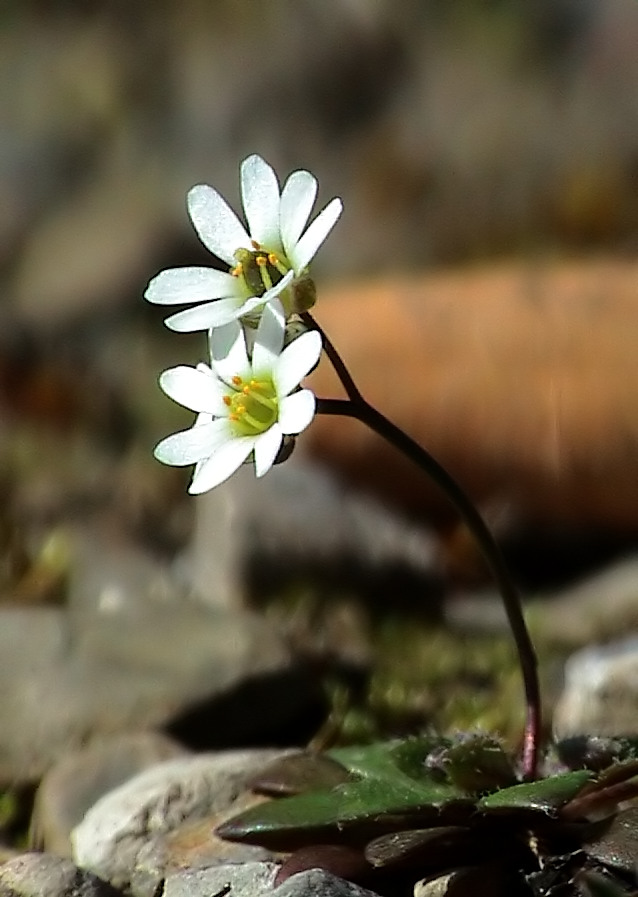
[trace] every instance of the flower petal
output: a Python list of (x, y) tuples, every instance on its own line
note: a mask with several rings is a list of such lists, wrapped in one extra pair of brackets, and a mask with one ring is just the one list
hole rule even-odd
[(283, 435), (281, 428), (277, 422), (265, 432), (257, 437), (254, 448), (256, 477), (261, 477), (269, 471), (272, 466), (281, 446)]
[(218, 416), (226, 416), (227, 408), (223, 402), (224, 390), (221, 383), (210, 369), (194, 368), (187, 366), (179, 366), (165, 371), (160, 375), (159, 382), (162, 389), (170, 398), (192, 411), (209, 413)]
[(210, 335), (210, 342), (211, 364), (216, 375), (227, 384), (231, 385), (233, 377), (238, 376), (244, 379), (250, 379), (252, 369), (247, 353), (245, 336), (239, 321), (232, 321), (221, 327), (215, 328)]
[(289, 260), (297, 274), (304, 270), (312, 259), (340, 216), (343, 207), (340, 199), (334, 198), (314, 220), (303, 235), (295, 247), (290, 249)]
[(189, 215), (201, 241), (212, 254), (232, 265), (236, 263), (234, 252), (240, 247), (251, 249), (250, 237), (234, 212), (218, 192), (208, 185), (197, 185), (188, 192), (187, 202)]
[(292, 394), (281, 401), (279, 409), (279, 423), (281, 430), (284, 435), (298, 434), (304, 430), (311, 422), (315, 414), (316, 406), (316, 400), (314, 395), (308, 388)]
[(199, 463), (196, 468), (188, 491), (192, 494), (200, 494), (210, 490), (230, 477), (244, 462), (254, 447), (256, 437), (232, 437), (209, 457)]
[(249, 228), (251, 238), (268, 250), (274, 252), (281, 252), (282, 247), (279, 229), (280, 205), (279, 184), (274, 170), (259, 155), (253, 154), (242, 162), (240, 173), (242, 202)]
[(277, 360), (273, 369), (273, 380), (280, 399), (288, 395), (314, 367), (320, 358), (322, 347), (321, 337), (317, 331), (311, 331), (303, 334), (296, 339), (285, 348)]
[(241, 297), (234, 298), (217, 299), (217, 300), (184, 310), (168, 317), (164, 322), (169, 329), (178, 332), (190, 332), (215, 328), (227, 324), (231, 321), (235, 320), (242, 314), (245, 303)]
[(199, 462), (208, 457), (227, 441), (233, 438), (227, 419), (220, 419), (194, 426), (187, 430), (172, 434), (160, 441), (154, 450), (154, 457), (163, 463), (174, 466), (184, 466)]
[(287, 180), (282, 191), (280, 206), (280, 228), (284, 251), (287, 256), (297, 243), (307, 223), (315, 201), (317, 192), (317, 182), (315, 178), (309, 171), (300, 170), (292, 173)]
[(242, 286), (238, 279), (228, 273), (205, 267), (188, 267), (165, 269), (151, 280), (144, 295), (148, 301), (158, 304), (176, 304), (197, 302), (242, 295)]
[(282, 304), (277, 298), (264, 307), (255, 338), (252, 357), (252, 366), (253, 372), (261, 373), (270, 372), (277, 360), (283, 348), (285, 329), (285, 316)]

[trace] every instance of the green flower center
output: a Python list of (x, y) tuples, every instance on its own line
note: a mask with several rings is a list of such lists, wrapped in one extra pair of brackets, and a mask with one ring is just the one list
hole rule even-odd
[(235, 254), (238, 264), (229, 272), (242, 280), (247, 291), (252, 296), (261, 296), (278, 283), (290, 268), (274, 253), (267, 252), (257, 243), (253, 241), (254, 252), (247, 249), (238, 249)]
[(267, 377), (246, 381), (236, 375), (232, 380), (234, 391), (224, 397), (224, 402), (229, 409), (228, 417), (234, 432), (237, 436), (256, 436), (267, 431), (276, 421), (278, 417), (278, 400), (275, 388), (271, 378)]
[[(260, 297), (278, 283), (288, 272), (291, 266), (287, 259), (282, 260), (276, 253), (266, 251), (257, 241), (252, 241), (253, 251), (241, 248), (234, 253), (238, 265), (229, 270), (231, 274), (241, 280), (247, 296)], [(287, 318), (291, 315), (307, 311), (314, 306), (316, 299), (316, 291), (314, 282), (307, 273), (302, 272), (279, 296)], [(243, 318), (243, 322), (250, 326), (258, 326), (259, 315), (249, 314)]]

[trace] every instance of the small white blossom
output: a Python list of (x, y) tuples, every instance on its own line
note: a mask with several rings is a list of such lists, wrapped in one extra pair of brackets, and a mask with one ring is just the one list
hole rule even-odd
[(320, 335), (314, 330), (304, 333), (284, 348), (285, 316), (281, 303), (276, 299), (265, 307), (256, 334), (251, 358), (248, 353), (245, 332), (238, 321), (232, 321), (211, 333), (211, 365), (181, 366), (167, 370), (160, 377), (160, 384), (165, 394), (199, 415), (190, 429), (173, 434), (162, 440), (155, 448), (155, 457), (164, 463), (178, 466), (196, 464), (189, 492), (196, 494), (208, 491), (228, 478), (252, 453), (257, 477), (263, 476), (273, 465), (285, 435), (298, 434), (310, 424), (315, 412), (315, 397), (309, 389), (297, 390), (301, 381), (318, 362), (322, 347)]
[(147, 300), (159, 304), (205, 303), (166, 318), (167, 327), (182, 332), (215, 328), (255, 312), (276, 297), (280, 298), (287, 313), (311, 307), (313, 298), (301, 309), (296, 307), (305, 300), (294, 297), (303, 294), (303, 285), (309, 264), (333, 227), (342, 211), (341, 199), (334, 198), (305, 230), (317, 194), (317, 181), (309, 171), (297, 170), (289, 176), (280, 194), (278, 179), (273, 169), (259, 155), (251, 155), (241, 164), (240, 175), (242, 203), (248, 225), (248, 231), (218, 192), (208, 185), (197, 185), (188, 192), (188, 212), (199, 237), (209, 251), (230, 266), (229, 272), (206, 267), (184, 267), (164, 270), (151, 280), (145, 294)]

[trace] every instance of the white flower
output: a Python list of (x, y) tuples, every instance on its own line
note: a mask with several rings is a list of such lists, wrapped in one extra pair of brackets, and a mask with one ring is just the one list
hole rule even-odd
[(320, 335), (315, 331), (305, 332), (284, 348), (285, 315), (281, 303), (276, 299), (265, 307), (256, 335), (251, 359), (248, 355), (245, 332), (238, 321), (232, 321), (211, 333), (211, 366), (201, 364), (196, 367), (181, 366), (167, 370), (160, 377), (161, 388), (174, 400), (199, 414), (191, 429), (173, 434), (162, 440), (155, 448), (155, 458), (167, 464), (179, 466), (196, 464), (189, 492), (197, 494), (207, 491), (226, 480), (253, 453), (257, 478), (263, 476), (273, 465), (285, 435), (298, 434), (308, 426), (315, 414), (315, 397), (309, 389), (297, 390), (299, 383), (317, 363), (322, 347)]
[[(210, 252), (231, 266), (229, 272), (203, 267), (184, 267), (164, 270), (151, 280), (145, 294), (146, 299), (157, 304), (205, 303), (166, 318), (167, 327), (182, 332), (215, 328), (254, 312), (279, 295), (288, 315), (295, 307), (295, 291), (302, 294), (309, 264), (342, 212), (342, 202), (336, 198), (327, 205), (304, 232), (316, 198), (317, 181), (309, 171), (297, 170), (289, 176), (280, 195), (279, 184), (275, 172), (259, 155), (252, 155), (242, 162), (240, 173), (242, 202), (249, 229), (249, 233), (218, 192), (208, 185), (197, 185), (188, 192), (188, 211), (193, 224), (201, 240)], [(303, 309), (310, 307), (314, 302), (311, 298)]]

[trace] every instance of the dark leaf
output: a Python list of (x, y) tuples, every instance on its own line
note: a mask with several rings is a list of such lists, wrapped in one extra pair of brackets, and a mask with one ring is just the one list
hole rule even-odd
[(638, 808), (630, 808), (619, 813), (605, 824), (597, 828), (597, 834), (586, 841), (585, 850), (592, 857), (604, 865), (619, 869), (628, 874), (633, 874), (638, 858)]
[(430, 867), (437, 868), (445, 865), (444, 858), (448, 855), (455, 860), (455, 866), (464, 864), (460, 854), (460, 848), (471, 840), (472, 832), (466, 826), (443, 826), (431, 828), (401, 831), (384, 835), (372, 840), (365, 848), (365, 857), (373, 866), (378, 867), (410, 863), (411, 860), (418, 859), (419, 865), (424, 871)]
[(562, 808), (561, 815), (564, 819), (601, 818), (601, 816), (614, 814), (619, 803), (638, 796), (638, 760), (629, 760), (624, 762), (617, 763), (605, 770), (594, 780), (584, 786), (579, 793)]
[(576, 883), (579, 893), (586, 897), (636, 897), (636, 892), (627, 890), (617, 879), (600, 873), (588, 870), (584, 870), (576, 877)]
[(625, 736), (613, 737), (580, 735), (567, 738), (556, 742), (555, 748), (561, 760), (572, 769), (585, 768), (595, 772), (599, 772), (617, 762), (621, 761), (638, 759), (638, 737)]
[(343, 765), (326, 754), (319, 754), (307, 751), (297, 753), (279, 759), (270, 764), (248, 783), (249, 788), (258, 793), (274, 796), (286, 796), (303, 793), (312, 790), (333, 787), (348, 780), (349, 772)]

